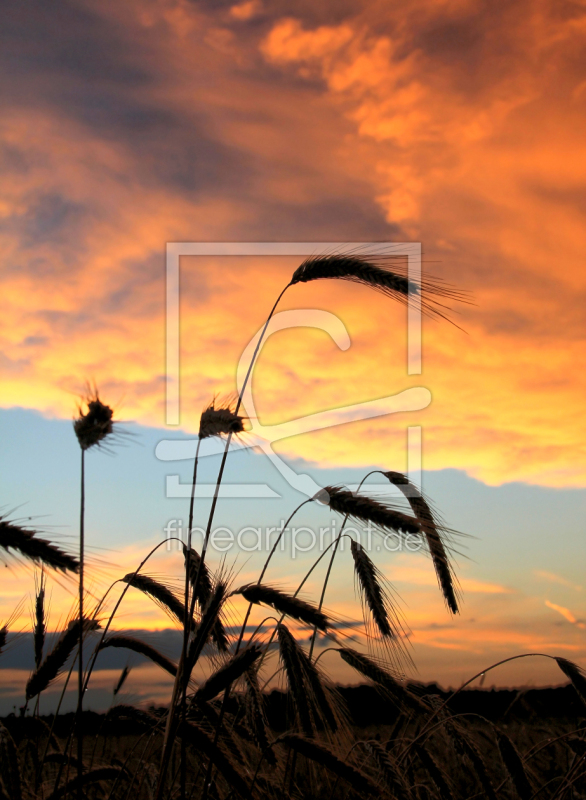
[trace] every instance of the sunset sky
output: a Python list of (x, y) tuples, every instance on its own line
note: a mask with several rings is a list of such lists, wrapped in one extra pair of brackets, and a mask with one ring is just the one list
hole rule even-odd
[[(70, 422), (86, 380), (94, 380), (130, 434), (114, 454), (88, 454), (88, 524), (95, 593), (139, 562), (171, 519), (187, 519), (187, 499), (166, 497), (167, 475), (188, 481), (189, 462), (165, 463), (154, 455), (160, 440), (193, 438), (201, 411), (213, 396), (234, 393), (238, 360), (301, 259), (289, 257), (184, 257), (181, 262), (181, 425), (165, 425), (165, 254), (167, 242), (316, 242), (364, 242), (421, 242), (424, 271), (470, 294), (472, 304), (455, 304), (450, 322), (424, 320), (422, 375), (406, 374), (406, 309), (371, 290), (338, 280), (297, 286), (287, 291), (280, 310), (312, 309), (334, 313), (347, 330), (352, 345), (341, 350), (324, 331), (299, 328), (274, 333), (263, 350), (253, 381), (256, 412), (266, 426), (423, 387), (432, 392), (430, 407), (285, 438), (274, 449), (295, 471), (325, 483), (357, 484), (369, 468), (406, 470), (406, 426), (423, 427), (423, 486), (449, 526), (466, 535), (454, 539), (464, 599), (462, 614), (452, 620), (442, 604), (431, 565), (422, 554), (384, 554), (379, 564), (402, 597), (418, 678), (454, 686), (492, 662), (520, 652), (541, 651), (586, 662), (585, 516), (586, 507), (585, 350), (586, 77), (583, 66), (586, 8), (579, 2), (418, 2), (192, 2), (177, 0), (8, 3), (1, 10), (0, 243), (3, 304), (0, 323), (2, 507), (74, 549), (78, 510), (78, 453)], [(246, 451), (229, 458), (228, 484), (251, 480), (271, 487), (276, 498), (221, 502), (217, 523), (235, 527), (276, 525), (302, 500), (263, 455)], [(361, 617), (347, 554), (325, 603), (341, 620)], [(25, 597), (20, 626), (28, 626), (33, 572), (20, 566), (0, 586), (2, 619)], [(153, 631), (171, 626), (160, 610), (131, 593), (118, 625)], [(557, 672), (537, 661), (494, 675), (494, 683), (556, 683)], [(231, 554), (229, 564), (241, 582), (258, 573), (259, 554)], [(271, 579), (296, 588), (304, 569), (281, 557)], [(54, 586), (54, 625), (70, 611), (75, 585)], [(180, 575), (180, 555), (162, 554), (150, 572)], [(218, 459), (210, 455), (201, 469), (213, 483)], [(304, 524), (319, 524), (319, 511), (310, 512)], [(308, 598), (320, 593), (318, 581), (308, 585)], [(199, 512), (205, 523), (209, 502), (202, 499)]]

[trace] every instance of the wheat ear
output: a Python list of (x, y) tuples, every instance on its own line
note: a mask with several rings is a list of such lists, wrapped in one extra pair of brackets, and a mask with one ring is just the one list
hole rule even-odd
[(347, 762), (340, 759), (334, 752), (324, 745), (300, 735), (292, 733), (288, 733), (278, 737), (277, 741), (287, 745), (308, 759), (324, 767), (341, 779), (350, 784), (354, 790), (358, 792), (360, 796), (378, 794), (379, 790), (369, 777)]
[(127, 664), (123, 669), (115, 686), (113, 690), (113, 696), (116, 697), (121, 690), (127, 679), (130, 673), (131, 669)]
[(298, 267), (291, 280), (291, 284), (324, 279), (339, 279), (353, 282), (372, 288), (401, 303), (408, 304), (412, 295), (420, 295), (422, 307), (425, 313), (444, 318), (446, 306), (436, 298), (454, 301), (468, 302), (467, 296), (436, 279), (426, 278), (419, 284), (408, 280), (408, 272), (394, 256), (365, 256), (357, 254), (340, 254), (308, 258)]
[(442, 771), (431, 754), (427, 749), (425, 744), (416, 743), (415, 749), (418, 756), (438, 792), (439, 797), (443, 800), (454, 800), (454, 796), (450, 787)]
[(251, 645), (238, 653), (208, 677), (206, 681), (199, 687), (194, 696), (194, 699), (199, 702), (209, 701), (215, 697), (228, 686), (240, 678), (245, 671), (249, 670), (262, 653), (262, 649), (257, 645)]
[(560, 669), (570, 680), (583, 703), (586, 705), (586, 677), (583, 670), (578, 667), (575, 663), (566, 659), (557, 656), (555, 659)]
[(497, 730), (496, 732), (498, 745), (502, 760), (506, 768), (508, 774), (521, 800), (530, 800), (533, 796), (533, 790), (522, 761), (514, 745), (507, 735), (502, 732)]
[(286, 626), (280, 623), (277, 628), (280, 658), (286, 674), (290, 692), (300, 725), (306, 735), (312, 737), (314, 733), (314, 725), (309, 700), (309, 688), (306, 675), (299, 654), (300, 649)]
[(334, 511), (342, 515), (346, 515), (357, 521), (371, 523), (382, 532), (387, 534), (391, 532), (415, 535), (421, 534), (421, 523), (415, 518), (393, 508), (389, 505), (366, 496), (356, 494), (336, 486), (327, 486), (316, 495), (317, 499), (327, 504)]
[(233, 594), (240, 594), (251, 604), (264, 604), (270, 606), (280, 613), (307, 624), (318, 628), (325, 632), (330, 623), (326, 615), (315, 606), (294, 596), (285, 593), (271, 586), (256, 583), (243, 586), (233, 592)]
[(6, 551), (12, 550), (36, 563), (40, 563), (59, 571), (76, 573), (80, 570), (78, 560), (43, 538), (38, 537), (36, 533), (17, 524), (0, 517), (0, 548)]
[(420, 712), (428, 713), (429, 709), (419, 698), (403, 686), (391, 672), (381, 667), (372, 659), (350, 648), (342, 648), (338, 650), (343, 660), (365, 677), (372, 681), (386, 691), (398, 706), (408, 705)]
[(351, 540), (351, 551), (354, 562), (356, 575), (363, 606), (368, 607), (375, 623), (382, 637), (400, 642), (402, 632), (398, 618), (397, 611), (393, 608), (391, 600), (381, 583), (382, 576), (362, 546), (358, 542)]
[[(40, 665), (32, 674), (27, 682), (26, 689), (26, 697), (27, 701), (46, 689), (51, 682), (55, 679), (64, 666), (79, 640), (79, 621), (75, 619), (69, 622), (67, 629), (63, 632), (50, 652), (46, 656)], [(85, 619), (83, 623), (84, 633), (96, 630), (100, 627), (98, 621)]]
[(401, 772), (398, 768), (396, 763), (382, 745), (377, 741), (370, 741), (366, 743), (366, 748), (377, 765), (379, 770), (382, 774), (389, 790), (392, 796), (398, 800), (409, 800), (409, 795), (404, 783)]
[(273, 765), (276, 764), (276, 757), (273, 751), (269, 746), (269, 742), (266, 717), (264, 709), (264, 703), (263, 696), (258, 681), (258, 674), (256, 668), (251, 668), (244, 673), (247, 685), (247, 692), (245, 698), (247, 715), (250, 727), (257, 745), (261, 752), (269, 763)]
[(452, 613), (459, 613), (458, 601), (453, 570), (438, 526), (428, 503), (415, 486), (405, 475), (395, 472), (384, 473), (390, 482), (401, 490), (409, 503), (413, 512), (420, 522), (422, 531), (425, 536), (435, 569), (439, 585), (447, 606)]
[[(183, 549), (185, 564), (189, 563), (189, 580), (191, 586), (195, 591), (197, 587), (196, 597), (200, 610), (204, 610), (213, 592), (212, 581), (207, 565), (201, 561), (199, 553), (192, 547), (189, 551), (184, 545)], [(220, 652), (228, 653), (229, 647), (229, 641), (225, 630), (220, 620), (217, 620), (212, 630), (212, 639)]]
[(177, 673), (177, 666), (169, 659), (153, 647), (147, 643), (134, 637), (121, 634), (113, 634), (104, 639), (101, 643), (100, 649), (104, 649), (110, 647), (121, 648), (125, 648), (148, 658), (170, 674), (175, 677)]
[(248, 794), (248, 787), (243, 777), (227, 754), (211, 739), (209, 735), (196, 724), (185, 722), (179, 726), (178, 735), (185, 738), (187, 742), (191, 743), (213, 763), (233, 791), (237, 792), (242, 798), (246, 798)]
[(35, 668), (38, 669), (42, 661), (46, 633), (45, 616), (45, 574), (43, 569), (41, 569), (40, 577), (37, 584), (37, 579), (35, 575), (36, 592), (34, 610), (34, 620), (33, 637), (35, 664)]
[[(185, 618), (185, 605), (165, 586), (151, 577), (140, 573), (129, 573), (120, 580), (141, 591), (150, 597), (164, 610), (169, 613), (183, 626)], [(190, 627), (194, 628), (194, 622), (192, 618)]]

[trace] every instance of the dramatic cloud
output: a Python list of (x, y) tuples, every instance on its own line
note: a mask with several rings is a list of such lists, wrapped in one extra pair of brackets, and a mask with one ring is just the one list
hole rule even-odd
[[(258, 241), (417, 240), (423, 243), (427, 270), (473, 293), (475, 304), (456, 317), (467, 333), (445, 324), (425, 324), (423, 376), (405, 375), (405, 314), (384, 298), (346, 284), (297, 287), (286, 296), (283, 308), (320, 308), (336, 313), (348, 327), (353, 347), (342, 353), (319, 331), (286, 331), (269, 340), (255, 376), (255, 396), (263, 424), (273, 424), (329, 408), (376, 399), (419, 384), (430, 388), (434, 400), (427, 410), (296, 437), (277, 445), (282, 453), (327, 465), (372, 464), (404, 468), (405, 426), (423, 424), (426, 468), (458, 467), (492, 484), (514, 479), (554, 486), (583, 486), (586, 480), (582, 404), (585, 390), (583, 253), (584, 247), (583, 115), (586, 93), (581, 60), (586, 22), (578, 5), (542, 2), (494, 6), (457, 2), (346, 5), (319, 9), (247, 2), (230, 6), (172, 0), (120, 4), (82, 3), (4, 5), (0, 65), (4, 75), (0, 143), (4, 169), (0, 214), (4, 308), (0, 333), (3, 406), (20, 405), (68, 417), (83, 381), (90, 376), (124, 405), (124, 416), (160, 426), (164, 419), (164, 256), (166, 241)], [(213, 394), (233, 391), (237, 360), (297, 262), (277, 259), (184, 259), (182, 265), (182, 386), (184, 427), (195, 430), (199, 411)]]

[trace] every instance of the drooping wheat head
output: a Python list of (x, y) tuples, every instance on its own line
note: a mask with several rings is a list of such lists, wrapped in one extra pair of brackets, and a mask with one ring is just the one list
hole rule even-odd
[(18, 554), (38, 564), (42, 564), (62, 572), (69, 572), (78, 573), (80, 564), (76, 558), (57, 547), (47, 540), (39, 537), (36, 532), (0, 516), (0, 548), (8, 552), (12, 550)]
[(441, 528), (438, 524), (428, 503), (415, 486), (405, 475), (397, 472), (386, 472), (384, 474), (390, 482), (401, 490), (409, 503), (415, 515), (420, 522), (434, 566), (440, 588), (447, 606), (453, 614), (458, 613), (458, 590), (454, 573), (445, 545), (442, 539)]
[(334, 486), (327, 486), (319, 492), (314, 499), (328, 505), (330, 509), (344, 516), (348, 515), (354, 521), (370, 523), (383, 534), (394, 533), (416, 535), (421, 535), (422, 531), (421, 523), (415, 518), (395, 509), (388, 504), (363, 495), (359, 495), (343, 488)]
[[(182, 625), (184, 624), (185, 616), (185, 609), (184, 605), (173, 593), (167, 586), (153, 578), (145, 574), (139, 573), (128, 573), (121, 580), (146, 594), (154, 600), (156, 604)], [(191, 621), (191, 629), (196, 625), (193, 618)]]
[(335, 279), (344, 280), (370, 287), (403, 304), (407, 304), (413, 296), (420, 295), (423, 313), (445, 318), (447, 306), (438, 300), (468, 302), (467, 295), (457, 291), (441, 281), (430, 277), (424, 278), (419, 284), (409, 279), (408, 269), (404, 265), (403, 260), (394, 256), (377, 255), (370, 256), (355, 254), (334, 254), (308, 258), (294, 271), (290, 285), (325, 279)]
[(351, 540), (351, 551), (354, 563), (356, 580), (364, 612), (365, 622), (368, 631), (370, 627), (368, 611), (380, 635), (392, 648), (393, 654), (399, 662), (407, 656), (405, 645), (406, 633), (402, 624), (399, 610), (393, 600), (391, 592), (384, 587), (384, 577), (375, 565), (359, 542)]
[(247, 584), (234, 591), (233, 594), (241, 594), (249, 603), (268, 605), (280, 613), (307, 624), (325, 632), (331, 624), (327, 616), (314, 605), (308, 602), (266, 584)]
[(135, 637), (123, 634), (113, 634), (106, 637), (100, 644), (100, 651), (109, 647), (128, 649), (138, 654), (146, 657), (152, 661), (174, 677), (177, 675), (177, 666), (168, 658), (155, 648), (146, 642)]

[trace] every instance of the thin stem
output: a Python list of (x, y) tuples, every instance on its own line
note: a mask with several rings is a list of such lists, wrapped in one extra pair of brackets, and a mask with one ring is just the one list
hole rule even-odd
[(81, 486), (79, 564), (79, 643), (78, 668), (77, 746), (78, 770), (78, 800), (83, 800), (83, 721), (82, 717), (83, 709), (83, 692), (84, 688), (83, 673), (83, 664), (84, 604), (84, 562), (85, 528), (85, 450), (81, 448)]
[[(340, 540), (349, 517), (349, 513), (345, 517), (337, 538), (333, 549), (322, 589), (319, 603), (318, 610), (321, 611), (327, 587)], [(312, 636), (309, 653), (309, 658), (311, 661), (317, 634), (317, 626), (315, 626)], [(356, 494), (359, 492), (363, 484), (370, 475), (382, 472), (379, 470), (373, 470), (366, 475), (359, 484)]]
[[(256, 585), (260, 585), (278, 545), (291, 520), (296, 513), (306, 504), (314, 500), (310, 498), (301, 503), (291, 514), (283, 526), (266, 560)], [(214, 738), (214, 745), (217, 745), (223, 721), (231, 691), (232, 684), (229, 684), (225, 689), (221, 708)], [(253, 603), (249, 604), (241, 629), (236, 648), (235, 653), (238, 653), (240, 648), (252, 607)], [(207, 788), (211, 781), (213, 765), (211, 759), (208, 764), (204, 785), (204, 793), (201, 800), (206, 800), (207, 796)]]
[[(227, 437), (214, 492), (199, 563), (193, 587), (190, 608), (190, 616), (193, 615), (194, 608), (201, 575), (203, 569), (214, 516), (228, 453), (232, 438), (231, 431)], [(170, 753), (171, 732), (173, 724), (178, 691), (186, 657), (184, 655), (182, 650), (168, 716), (161, 764), (155, 800), (161, 799)], [(251, 375), (254, 364), (271, 319), (281, 299), (291, 284), (288, 284), (279, 295), (268, 316), (254, 351), (241, 389), (238, 398), (234, 413), (238, 413), (242, 402), (242, 398)], [(207, 784), (205, 785), (203, 800), (207, 795)], [(189, 676), (185, 675), (185, 682), (189, 681)]]
[[(186, 662), (190, 625), (189, 627), (190, 595), (190, 564), (195, 495), (199, 454), (201, 438), (198, 439), (194, 463), (188, 521), (187, 548), (185, 559), (184, 617), (183, 643), (181, 657), (182, 664)], [(186, 739), (182, 736), (180, 748), (180, 794), (181, 800), (185, 800), (186, 780)], [(182, 690), (180, 719), (181, 723), (185, 722), (187, 690), (188, 680), (184, 678), (182, 682)]]

